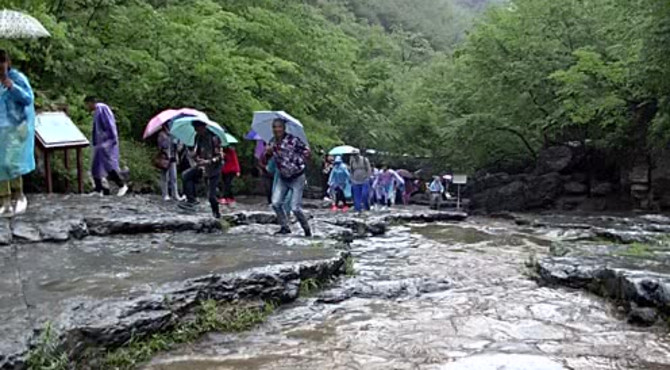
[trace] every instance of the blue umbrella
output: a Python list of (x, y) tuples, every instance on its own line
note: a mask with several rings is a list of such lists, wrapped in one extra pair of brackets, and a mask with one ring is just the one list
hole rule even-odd
[(188, 146), (195, 146), (195, 140), (196, 132), (193, 126), (193, 122), (202, 122), (207, 125), (207, 129), (219, 137), (221, 141), (221, 146), (226, 146), (228, 142), (227, 136), (225, 131), (218, 123), (202, 117), (184, 117), (173, 121), (170, 130), (171, 135), (183, 143)]
[(300, 121), (291, 116), (287, 113), (282, 111), (260, 111), (254, 113), (252, 125), (252, 130), (256, 132), (266, 143), (269, 143), (273, 137), (272, 124), (275, 119), (280, 119), (286, 121), (286, 132), (297, 137), (307, 145), (309, 145), (303, 126)]

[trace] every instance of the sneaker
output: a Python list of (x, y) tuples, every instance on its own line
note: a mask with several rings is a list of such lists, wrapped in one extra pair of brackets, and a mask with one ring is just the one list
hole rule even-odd
[(125, 196), (129, 189), (127, 185), (125, 185), (119, 189), (117, 195), (119, 197), (121, 197)]
[(227, 201), (228, 199), (228, 204), (233, 205), (237, 204), (236, 203), (236, 200), (233, 198), (228, 198)]
[(222, 205), (226, 205), (229, 204), (229, 200), (225, 198), (220, 198), (218, 201), (218, 203)]
[(182, 195), (178, 195), (175, 199), (179, 201), (180, 202), (182, 202), (186, 200), (187, 199), (186, 196)]
[(345, 206), (342, 207), (342, 212), (347, 212), (349, 211), (349, 207), (345, 205)]
[(171, 199), (171, 197), (169, 196), (164, 196), (163, 199), (164, 202), (169, 202)]
[(102, 191), (94, 191), (89, 193), (85, 196), (92, 197), (102, 197), (104, 196), (104, 192)]
[(312, 233), (310, 228), (308, 228), (304, 229), (305, 238), (306, 237), (312, 237)]
[(336, 212), (338, 211), (338, 207), (336, 205), (332, 205), (331, 207), (331, 211)]
[(287, 228), (282, 227), (279, 231), (275, 232), (274, 235), (286, 235), (291, 234), (291, 230)]
[(28, 201), (24, 194), (20, 199), (17, 200), (14, 210), (14, 215), (17, 215), (22, 214), (26, 212), (28, 205)]

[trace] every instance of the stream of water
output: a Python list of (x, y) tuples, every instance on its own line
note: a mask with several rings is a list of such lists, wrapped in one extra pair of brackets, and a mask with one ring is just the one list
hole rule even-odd
[(580, 291), (542, 287), (530, 278), (525, 263), (532, 256), (546, 254), (551, 240), (561, 239), (561, 233), (550, 230), (540, 231), (518, 227), (509, 222), (475, 218), (460, 224), (417, 224), (393, 227), (385, 236), (355, 241), (352, 246), (357, 276), (344, 279), (315, 297), (301, 299), (293, 305), (283, 307), (264, 324), (252, 331), (238, 334), (211, 334), (200, 341), (154, 359), (146, 370), (260, 369), (470, 369), (477, 370), (630, 369), (651, 370), (670, 369), (670, 344), (665, 327), (642, 328), (627, 324), (615, 305), (593, 295)]

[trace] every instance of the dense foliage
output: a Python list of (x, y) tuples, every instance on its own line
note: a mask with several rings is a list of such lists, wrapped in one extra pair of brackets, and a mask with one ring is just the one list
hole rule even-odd
[(431, 155), (443, 166), (468, 170), (497, 163), (532, 158), (540, 147), (557, 141), (576, 140), (602, 146), (625, 149), (630, 144), (630, 131), (639, 127), (633, 115), (640, 106), (651, 105), (659, 109), (645, 129), (651, 145), (662, 145), (668, 138), (670, 118), (666, 102), (670, 93), (670, 3), (664, 0), (610, 0), (588, 1), (517, 0), (507, 1), (455, 0), (118, 0), (2, 0), (7, 7), (23, 9), (39, 18), (54, 33), (52, 39), (27, 42), (0, 42), (14, 53), (17, 64), (32, 78), (42, 106), (69, 104), (71, 116), (87, 130), (90, 119), (79, 104), (85, 94), (95, 94), (115, 107), (125, 141), (123, 148), (132, 167), (146, 160), (146, 150), (132, 141), (139, 140), (145, 122), (155, 113), (167, 107), (188, 106), (202, 109), (238, 136), (246, 132), (254, 109), (283, 109), (302, 119), (315, 146), (324, 149), (341, 142), (399, 153)]

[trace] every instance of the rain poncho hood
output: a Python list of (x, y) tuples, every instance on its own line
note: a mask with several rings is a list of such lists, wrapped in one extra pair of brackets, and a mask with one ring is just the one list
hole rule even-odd
[(34, 148), (34, 126), (35, 120), (34, 95), (29, 82), (25, 75), (14, 69), (9, 69), (8, 76), (13, 82), (13, 86), (10, 90), (0, 85), (0, 181), (10, 180), (31, 172), (35, 169)]
[(330, 174), (329, 181), (328, 183), (331, 189), (331, 190), (340, 189), (344, 191), (346, 199), (351, 197), (351, 178), (350, 173), (348, 169), (343, 163), (341, 157), (337, 157), (334, 162), (335, 164)]
[(119, 171), (119, 138), (115, 118), (110, 107), (102, 103), (96, 103), (93, 119), (93, 129), (92, 133), (93, 155), (91, 173), (94, 178), (105, 178), (110, 171)]

